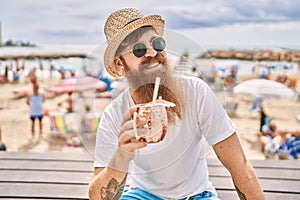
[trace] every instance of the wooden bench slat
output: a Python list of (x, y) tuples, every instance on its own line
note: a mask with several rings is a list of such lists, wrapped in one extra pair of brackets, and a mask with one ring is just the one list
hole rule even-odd
[(24, 171), (20, 170), (18, 171), (4, 170), (0, 170), (0, 182), (18, 182), (39, 183), (56, 183), (60, 184), (64, 183), (77, 184), (84, 184), (88, 185), (91, 179), (92, 175), (92, 173), (88, 172), (75, 172), (53, 171), (47, 171), (49, 172), (41, 171)]
[(53, 184), (37, 184), (17, 183), (0, 183), (0, 191), (1, 197), (20, 198), (20, 197), (35, 198), (44, 198), (59, 199), (57, 198), (64, 199), (88, 199), (88, 189), (87, 185), (83, 185)]
[(239, 199), (237, 194), (236, 191), (232, 190), (231, 191), (225, 190), (217, 190), (218, 197), (223, 200), (237, 200)]
[[(257, 176), (259, 178), (279, 179), (287, 179), (300, 180), (300, 171), (293, 169), (278, 169), (260, 168), (254, 168)], [(223, 167), (209, 166), (209, 172), (210, 176), (225, 176), (229, 177), (230, 175), (230, 173)]]
[[(87, 153), (65, 153), (43, 152), (41, 157), (41, 153), (15, 152), (0, 152), (0, 160), (10, 159), (11, 161), (12, 159), (19, 160), (17, 159), (24, 160), (49, 160), (68, 161), (89, 162), (93, 162), (93, 156)], [(282, 168), (289, 169), (291, 168), (300, 170), (300, 160), (251, 160), (252, 165), (257, 168)], [(207, 162), (209, 166), (218, 166), (222, 167), (222, 165), (219, 160), (208, 158)]]
[[(296, 169), (300, 170), (300, 160), (252, 160), (250, 161), (254, 168), (263, 168), (280, 169), (280, 168), (287, 169)], [(222, 166), (221, 162), (217, 159), (207, 159), (208, 166), (218, 166), (222, 167)]]
[[(26, 169), (31, 170), (47, 170), (52, 171), (56, 170), (67, 171), (78, 171), (91, 172), (93, 171), (92, 162), (82, 162), (84, 163), (73, 161), (53, 161), (41, 162), (37, 160), (28, 160), (30, 161), (22, 160), (1, 160), (0, 171), (1, 169), (22, 170)], [(259, 178), (267, 178), (267, 177), (275, 179), (291, 179), (300, 180), (300, 171), (293, 169), (275, 169), (259, 168), (255, 168), (256, 173)], [(223, 167), (213, 166), (209, 166), (209, 172), (211, 176), (230, 176), (229, 172)]]
[[(265, 192), (264, 194), (267, 200), (295, 200), (300, 198), (300, 196), (299, 194), (281, 193), (273, 193)], [(220, 199), (225, 200), (239, 200), (239, 198), (236, 192), (237, 191), (229, 190), (231, 191), (225, 190), (217, 190), (218, 196)]]
[(40, 153), (30, 152), (32, 153), (24, 152), (1, 152), (0, 150), (0, 160), (10, 159), (14, 159), (16, 160), (20, 159), (21, 160), (23, 159), (30, 160), (34, 159), (39, 160), (58, 160), (67, 161), (65, 160), (84, 162), (89, 162), (93, 161), (93, 156), (87, 153), (71, 153), (51, 152), (46, 152)]
[(272, 193), (266, 192), (264, 193), (266, 198), (266, 199), (273, 200), (295, 200), (300, 198), (300, 195), (299, 194), (295, 194), (279, 193)]
[[(93, 173), (87, 172), (81, 172), (49, 171), (50, 172), (44, 171), (21, 171), (23, 170), (18, 171), (0, 170), (0, 182), (12, 182), (25, 181), (29, 183), (65, 183), (84, 184), (88, 184)], [(273, 191), (292, 192), (292, 191), (300, 193), (300, 188), (297, 186), (300, 185), (300, 181), (290, 180), (275, 180), (277, 181), (266, 179), (259, 179), (265, 191)], [(229, 177), (222, 177), (210, 176), (210, 178), (217, 189), (234, 189), (231, 178)]]
[(56, 170), (67, 171), (81, 171), (92, 172), (93, 170), (93, 163), (91, 162), (86, 162), (66, 161), (48, 161), (28, 160), (1, 160), (0, 171), (1, 169), (22, 170), (26, 170), (24, 169), (31, 170), (47, 170), (52, 171)]
[[(299, 184), (300, 186), (300, 181), (290, 180), (277, 180), (277, 181), (266, 179), (260, 179), (260, 182), (262, 186), (264, 191), (269, 192), (271, 191), (276, 192), (296, 193), (299, 193), (300, 195), (300, 189)], [(231, 179), (227, 177), (211, 177), (209, 178), (215, 187), (216, 189), (225, 190), (233, 190), (234, 188), (234, 186)]]
[(290, 180), (275, 180), (277, 181), (266, 179), (260, 179), (260, 182), (262, 186), (264, 191), (282, 192), (292, 192), (300, 194), (300, 189), (299, 184), (300, 186), (300, 181)]

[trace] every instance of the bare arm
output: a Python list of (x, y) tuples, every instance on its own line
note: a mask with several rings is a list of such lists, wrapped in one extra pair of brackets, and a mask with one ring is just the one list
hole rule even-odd
[(214, 149), (219, 159), (222, 163), (230, 172), (235, 186), (240, 199), (244, 200), (245, 199), (251, 200), (253, 199), (257, 200), (261, 200), (265, 199), (262, 189), (258, 180), (256, 176), (253, 168), (250, 163), (247, 159), (244, 153), (236, 132), (233, 135), (218, 143), (214, 145)]
[(29, 104), (30, 100), (30, 95), (27, 95), (26, 98), (26, 104), (30, 105)]
[[(120, 199), (120, 197), (124, 188), (126, 177), (127, 171), (123, 170), (116, 168), (116, 169), (112, 167), (107, 167), (105, 168), (95, 168), (94, 171), (94, 176), (89, 186), (89, 199), (92, 200), (116, 200)], [(128, 166), (129, 161), (124, 160), (122, 164)], [(118, 156), (116, 156), (112, 159), (118, 159)], [(123, 161), (117, 160), (121, 163)]]
[[(89, 187), (89, 200), (119, 200), (122, 193), (126, 179), (129, 163), (134, 157), (134, 153), (136, 149), (142, 148), (146, 146), (147, 144), (143, 142), (137, 141), (133, 135), (126, 133), (133, 130), (133, 124), (131, 120), (132, 113), (137, 110), (133, 107), (126, 116), (125, 114), (123, 121), (121, 129), (119, 133), (118, 144), (118, 149), (112, 158), (108, 166), (104, 168), (94, 168), (94, 176), (91, 181)], [(137, 123), (143, 123), (143, 119), (141, 121)]]

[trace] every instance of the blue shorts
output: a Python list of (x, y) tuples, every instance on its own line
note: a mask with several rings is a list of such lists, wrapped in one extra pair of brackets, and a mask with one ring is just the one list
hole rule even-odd
[(40, 122), (42, 120), (43, 116), (44, 115), (30, 115), (30, 119), (33, 121), (36, 119), (34, 118), (38, 118)]
[[(121, 197), (121, 200), (164, 200), (147, 192), (138, 188), (131, 188), (133, 189), (125, 190), (124, 191)], [(186, 200), (190, 199), (197, 200), (220, 200), (216, 195), (209, 191), (205, 191), (201, 193), (190, 197), (188, 199), (187, 197), (180, 200)]]

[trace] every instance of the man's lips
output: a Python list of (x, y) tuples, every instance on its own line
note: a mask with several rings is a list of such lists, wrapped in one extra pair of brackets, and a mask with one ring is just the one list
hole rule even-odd
[(161, 64), (157, 63), (152, 63), (148, 65), (145, 65), (143, 68), (143, 69), (149, 71), (156, 70), (161, 68)]

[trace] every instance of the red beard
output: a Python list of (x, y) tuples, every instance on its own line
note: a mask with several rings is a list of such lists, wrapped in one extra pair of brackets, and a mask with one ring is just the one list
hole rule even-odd
[[(128, 71), (125, 75), (129, 84), (131, 94), (136, 104), (147, 103), (152, 101), (153, 95), (155, 78), (160, 77), (161, 79), (158, 93), (158, 97), (161, 96), (165, 100), (175, 103), (176, 105), (175, 107), (167, 109), (168, 119), (169, 122), (175, 122), (176, 115), (181, 119), (184, 106), (185, 105), (184, 100), (183, 90), (178, 80), (174, 77), (173, 73), (170, 68), (169, 64), (165, 56), (161, 53), (157, 53), (156, 57), (149, 57), (142, 60), (141, 64), (138, 69)], [(161, 67), (152, 71), (146, 68), (153, 63), (160, 63)], [(125, 63), (125, 68), (129, 69), (124, 59), (122, 63)]]

